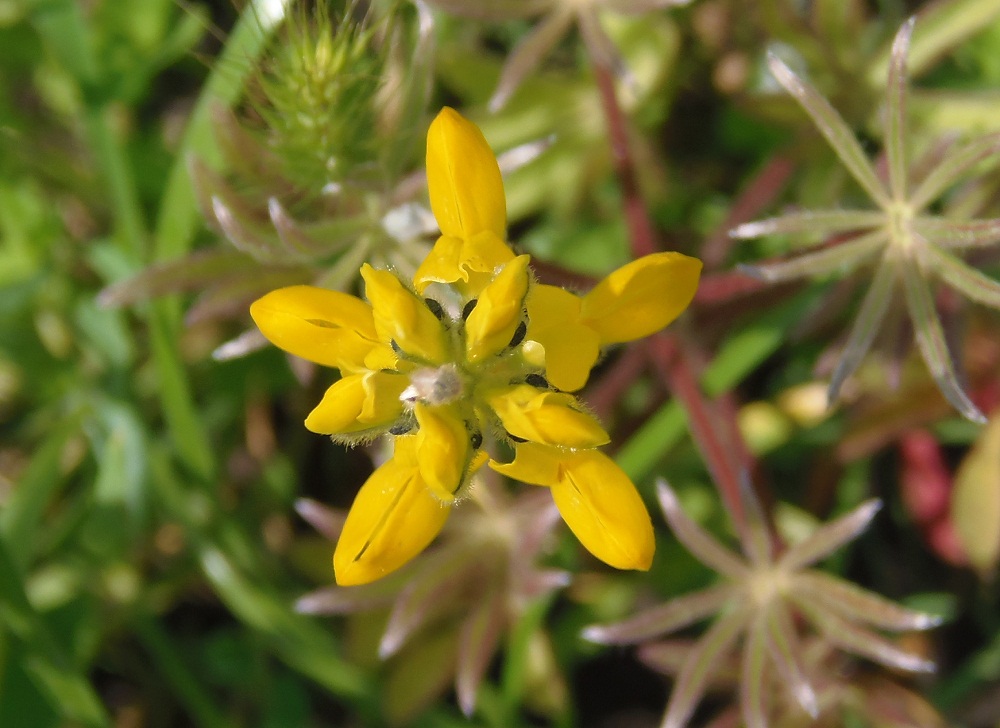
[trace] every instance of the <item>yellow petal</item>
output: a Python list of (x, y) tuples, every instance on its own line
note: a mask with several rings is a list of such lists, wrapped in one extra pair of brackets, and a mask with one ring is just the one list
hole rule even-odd
[(508, 465), (490, 461), (490, 467), (501, 474), (528, 483), (550, 487), (556, 504), (564, 520), (583, 545), (596, 557), (616, 568), (647, 570), (651, 564), (656, 544), (649, 515), (636, 489), (624, 472), (609, 458), (596, 450), (569, 450), (531, 443), (516, 445), (516, 459)]
[(610, 438), (597, 421), (590, 415), (579, 410), (579, 403), (570, 394), (542, 391), (526, 384), (510, 387), (488, 394), (487, 399), (508, 433), (531, 442), (574, 448), (592, 448), (609, 442)]
[(515, 448), (515, 460), (510, 463), (501, 463), (492, 459), (489, 463), (491, 469), (514, 480), (541, 486), (551, 486), (559, 481), (562, 475), (563, 452), (557, 448), (528, 442), (517, 444)]
[(556, 327), (536, 332), (533, 338), (543, 347), (546, 377), (550, 384), (558, 389), (569, 392), (577, 391), (587, 383), (590, 371), (597, 360), (600, 351), (598, 334), (592, 329), (582, 324), (568, 324), (561, 327)]
[(649, 514), (633, 484), (625, 474), (610, 458), (595, 450), (581, 450), (568, 454), (563, 464), (563, 478), (551, 487), (553, 499), (564, 520), (583, 545), (595, 556), (615, 568), (646, 570), (650, 567), (655, 549), (655, 539)]
[(443, 234), (467, 240), (481, 231), (489, 231), (502, 240), (505, 236), (506, 220), (506, 209), (502, 178), (495, 157), (481, 131), (451, 108), (445, 107), (430, 125), (427, 138), (426, 166), (431, 207)]
[(572, 293), (556, 286), (541, 284), (536, 284), (531, 287), (526, 303), (529, 317), (528, 338), (534, 338), (533, 331), (562, 326), (579, 321), (582, 302), (580, 298)]
[(580, 389), (586, 384), (589, 374), (599, 355), (600, 343), (598, 334), (580, 321), (582, 301), (576, 295), (555, 286), (536, 284), (531, 287), (526, 302), (529, 320), (527, 334), (528, 340), (536, 342), (544, 349), (544, 365), (548, 381), (558, 389), (571, 392)]
[(452, 408), (428, 406), (417, 402), (414, 409), (419, 428), (416, 438), (416, 455), (421, 475), (431, 492), (443, 502), (452, 502), (466, 475), (472, 451), (469, 433), (464, 422)]
[(397, 569), (424, 550), (440, 531), (450, 513), (450, 506), (435, 498), (426, 487), (412, 454), (400, 451), (414, 448), (413, 438), (397, 438), (397, 454), (373, 473), (362, 487), (350, 510), (333, 557), (335, 576), (338, 585), (345, 586), (369, 583)]
[(466, 322), (466, 356), (469, 362), (476, 362), (483, 358), (497, 354), (509, 345), (516, 330), (522, 323), (523, 317), (524, 299), (528, 289), (529, 280), (528, 265), (531, 256), (521, 255), (505, 265), (490, 284), (484, 288)]
[(399, 396), (409, 383), (409, 379), (402, 375), (378, 371), (346, 376), (328, 388), (321, 402), (314, 408), (305, 421), (306, 429), (321, 434), (345, 434), (389, 425), (401, 416), (403, 408)]
[(358, 298), (340, 292), (309, 286), (301, 285), (283, 288), (270, 292), (250, 305), (250, 313), (263, 335), (278, 347), (294, 355), (322, 365), (353, 371), (363, 368), (365, 357), (378, 345), (372, 310), (368, 304)]
[(630, 341), (647, 336), (663, 328), (672, 321), (689, 305), (696, 291), (702, 265), (700, 260), (673, 251), (645, 256), (626, 265), (610, 274), (583, 298), (581, 312), (583, 322), (598, 333), (602, 345)]
[(428, 285), (435, 282), (453, 284), (464, 294), (474, 298), (491, 281), (499, 268), (514, 258), (513, 252), (501, 237), (490, 231), (484, 231), (466, 240), (445, 235), (440, 237), (414, 275), (414, 284), (417, 291), (422, 293)]
[(374, 325), (380, 339), (386, 343), (393, 341), (407, 354), (432, 363), (441, 363), (447, 358), (446, 333), (441, 322), (419, 297), (403, 285), (397, 276), (387, 270), (378, 270), (365, 263), (360, 270), (366, 285), (366, 295), (371, 303), (374, 316)]

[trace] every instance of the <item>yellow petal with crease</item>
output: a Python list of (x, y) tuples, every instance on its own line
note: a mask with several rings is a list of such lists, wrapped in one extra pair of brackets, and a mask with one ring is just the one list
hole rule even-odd
[(618, 343), (642, 338), (658, 331), (675, 319), (690, 303), (696, 291), (702, 265), (700, 260), (679, 253), (665, 252), (645, 256), (614, 271), (583, 297), (581, 312), (582, 322), (598, 333), (602, 345)]
[(596, 557), (615, 568), (624, 569), (649, 570), (655, 550), (655, 539), (648, 511), (630, 479), (610, 458), (595, 450), (584, 450), (573, 453), (564, 464), (564, 477), (551, 488), (555, 503), (564, 520), (583, 545)]
[(395, 342), (405, 353), (431, 363), (441, 363), (447, 358), (446, 333), (441, 322), (419, 297), (403, 285), (397, 276), (386, 270), (379, 270), (365, 263), (360, 270), (366, 285), (366, 295), (371, 303), (374, 316), (374, 325), (379, 337), (384, 343)]
[(416, 436), (416, 455), (421, 475), (430, 490), (443, 502), (451, 502), (465, 478), (472, 452), (469, 433), (464, 422), (451, 407), (431, 407), (418, 402), (413, 409), (420, 428)]
[(464, 294), (474, 298), (492, 280), (497, 270), (516, 256), (502, 238), (489, 231), (484, 231), (467, 240), (448, 236), (441, 236), (414, 274), (414, 285), (418, 292), (422, 292), (433, 282), (453, 284)]
[(421, 477), (414, 453), (415, 437), (397, 438), (395, 455), (373, 473), (362, 487), (351, 508), (335, 550), (333, 561), (336, 582), (342, 586), (365, 584), (380, 578), (402, 566), (425, 549), (440, 531), (448, 517), (451, 508), (432, 495)]
[(276, 346), (294, 355), (319, 364), (354, 372), (364, 367), (364, 359), (378, 344), (372, 309), (365, 301), (341, 292), (310, 286), (301, 285), (283, 288), (270, 292), (253, 303), (250, 308), (251, 315), (263, 335)]
[(432, 210), (443, 234), (466, 240), (479, 233), (487, 230), (502, 240), (505, 236), (506, 220), (506, 207), (501, 174), (492, 150), (479, 129), (451, 108), (445, 107), (432, 122), (428, 131), (426, 162), (429, 194)]
[(647, 570), (651, 564), (655, 548), (655, 539), (648, 511), (631, 481), (611, 459), (596, 450), (568, 450), (530, 443), (516, 445), (516, 459), (508, 465), (490, 461), (490, 467), (504, 475), (533, 484), (549, 486), (558, 509), (564, 520), (583, 545), (596, 557), (616, 568)]
[(611, 440), (595, 418), (579, 409), (579, 403), (570, 394), (542, 391), (526, 384), (506, 388), (487, 395), (488, 400), (507, 432), (517, 437), (537, 443), (574, 448), (593, 448), (607, 443)]
[(524, 302), (529, 283), (528, 264), (531, 256), (521, 255), (506, 264), (490, 284), (483, 289), (474, 308), (466, 320), (466, 355), (468, 360), (474, 363), (485, 357), (496, 355), (509, 345), (515, 332), (522, 322)]
[(401, 416), (403, 408), (399, 396), (409, 383), (409, 379), (402, 375), (383, 372), (370, 372), (346, 376), (328, 388), (323, 398), (306, 419), (305, 425), (310, 431), (321, 434), (346, 434), (379, 427), (387, 427)]

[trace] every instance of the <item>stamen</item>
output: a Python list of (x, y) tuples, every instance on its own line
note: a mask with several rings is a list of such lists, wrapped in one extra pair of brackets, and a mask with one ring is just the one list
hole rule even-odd
[(533, 373), (525, 376), (525, 383), (531, 386), (542, 389), (549, 389), (550, 385), (543, 375), (537, 373)]
[(479, 449), (483, 442), (483, 438), (482, 434), (478, 432), (475, 432), (471, 434), (470, 442), (473, 449)]
[(424, 299), (425, 304), (438, 320), (443, 320), (445, 315), (442, 305), (436, 299), (428, 297)]
[(468, 319), (472, 312), (475, 308), (478, 302), (478, 299), (472, 299), (467, 302), (463, 308), (462, 313), (462, 317), (463, 321)]
[(514, 333), (508, 347), (516, 347), (523, 341), (526, 335), (527, 325), (524, 321), (521, 321)]
[(403, 435), (411, 431), (414, 427), (414, 423), (412, 419), (407, 419), (396, 423), (390, 428), (388, 432), (393, 435)]

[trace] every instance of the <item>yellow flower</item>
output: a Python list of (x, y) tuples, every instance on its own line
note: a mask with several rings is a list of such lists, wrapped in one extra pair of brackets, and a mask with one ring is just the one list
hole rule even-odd
[(582, 387), (602, 347), (639, 338), (663, 328), (689, 304), (697, 284), (701, 262), (676, 253), (656, 253), (622, 267), (582, 297), (533, 281), (527, 255), (516, 256), (505, 242), (506, 212), (502, 181), (495, 159), (479, 129), (447, 107), (433, 122), (428, 133), (427, 168), (431, 206), (443, 233), (411, 282), (364, 264), (365, 299), (306, 286), (279, 289), (254, 302), (250, 312), (264, 335), (287, 352), (342, 371), (305, 422), (308, 429), (352, 445), (386, 434), (396, 436), (394, 456), (371, 475), (356, 499), (334, 553), (335, 576), (340, 585), (367, 583), (403, 565), (433, 541), (472, 474), (490, 459), (482, 449), (485, 434), (514, 444), (517, 457), (509, 464), (491, 460), (490, 467), (512, 477), (550, 488), (556, 505), (572, 531), (595, 556), (618, 568), (648, 569), (655, 546), (649, 516), (634, 486), (613, 461), (595, 449), (609, 441), (608, 434), (571, 392)]

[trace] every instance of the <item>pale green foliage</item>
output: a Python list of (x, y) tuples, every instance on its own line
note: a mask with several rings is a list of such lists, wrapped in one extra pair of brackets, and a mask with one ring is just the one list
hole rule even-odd
[(729, 550), (685, 514), (671, 488), (662, 480), (658, 485), (659, 501), (674, 535), (701, 562), (724, 578), (719, 584), (641, 612), (620, 623), (586, 628), (584, 638), (603, 644), (631, 644), (675, 632), (716, 613), (717, 617), (680, 668), (662, 728), (683, 728), (700, 698), (742, 634), (743, 644), (739, 680), (741, 711), (747, 728), (764, 728), (769, 724), (766, 703), (772, 685), (765, 680), (778, 677), (801, 709), (815, 718), (820, 711), (815, 691), (809, 680), (796, 617), (805, 618), (825, 642), (840, 650), (876, 661), (888, 667), (908, 671), (931, 671), (934, 665), (891, 642), (869, 628), (888, 630), (919, 630), (935, 626), (939, 622), (930, 615), (908, 610), (860, 587), (809, 567), (862, 533), (881, 506), (877, 500), (868, 501), (846, 515), (817, 529), (808, 538), (780, 553), (776, 549), (759, 504), (748, 488), (743, 491), (746, 526), (742, 539), (743, 557)]
[(868, 351), (900, 288), (911, 320), (919, 350), (941, 392), (964, 416), (979, 423), (986, 420), (962, 389), (936, 309), (929, 280), (934, 277), (976, 302), (1000, 309), (1000, 284), (967, 265), (956, 253), (1000, 242), (1000, 219), (962, 220), (931, 213), (927, 208), (981, 160), (1000, 153), (1000, 134), (971, 141), (948, 154), (927, 172), (917, 176), (907, 153), (907, 55), (914, 24), (913, 18), (901, 27), (893, 44), (887, 82), (887, 96), (883, 130), (888, 180), (881, 179), (851, 130), (829, 103), (813, 88), (773, 55), (768, 60), (773, 75), (807, 112), (853, 178), (868, 195), (879, 210), (835, 210), (794, 212), (781, 217), (743, 224), (731, 231), (733, 237), (750, 238), (779, 233), (822, 235), (853, 233), (843, 242), (781, 262), (748, 266), (744, 270), (766, 281), (775, 282), (813, 276), (844, 275), (866, 265), (876, 264), (874, 276), (830, 384), (829, 395), (831, 402)]

